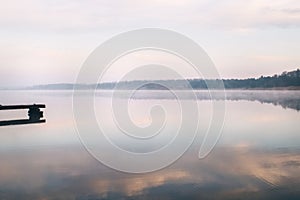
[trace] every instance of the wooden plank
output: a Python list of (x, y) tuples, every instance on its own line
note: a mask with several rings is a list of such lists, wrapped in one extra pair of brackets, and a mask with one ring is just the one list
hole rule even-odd
[(45, 104), (33, 104), (29, 105), (5, 105), (7, 106), (0, 105), (0, 110), (10, 110), (19, 109), (23, 109), (38, 108), (44, 108), (46, 107)]
[(47, 121), (44, 119), (35, 121), (27, 119), (20, 119), (18, 120), (12, 120), (4, 121), (0, 121), (0, 126), (18, 125), (30, 124), (37, 123), (44, 123)]

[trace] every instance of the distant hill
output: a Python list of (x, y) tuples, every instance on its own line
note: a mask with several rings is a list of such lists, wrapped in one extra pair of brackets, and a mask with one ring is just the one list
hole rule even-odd
[(140, 84), (144, 86), (138, 89), (149, 90), (163, 90), (168, 88), (171, 89), (176, 89), (181, 90), (188, 89), (191, 87), (194, 89), (207, 89), (207, 84), (213, 89), (220, 89), (223, 81), (224, 87), (227, 89), (287, 89), (300, 89), (300, 70), (298, 69), (293, 71), (288, 72), (284, 72), (279, 75), (276, 74), (272, 76), (262, 76), (258, 78), (238, 79), (231, 79), (215, 80), (211, 79), (207, 80), (201, 79), (175, 80), (154, 80), (156, 81), (146, 80), (127, 81), (116, 83), (115, 82), (96, 84), (76, 84), (78, 85), (68, 83), (64, 84), (55, 84), (39, 85), (25, 88), (23, 89), (38, 90), (69, 90), (74, 88), (79, 89), (85, 90), (92, 89), (101, 89), (105, 90), (116, 89), (136, 89)]

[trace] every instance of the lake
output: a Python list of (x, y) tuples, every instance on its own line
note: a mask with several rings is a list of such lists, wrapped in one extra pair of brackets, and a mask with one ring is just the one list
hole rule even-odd
[[(121, 172), (104, 165), (88, 152), (87, 148), (94, 148), (97, 153), (105, 155), (113, 160), (118, 156), (108, 148), (101, 146), (103, 141), (97, 141), (97, 136), (87, 133), (77, 133), (78, 128), (74, 119), (72, 103), (72, 91), (0, 91), (1, 100), (0, 104), (22, 104), (43, 103), (47, 105), (43, 112), (47, 123), (0, 127), (0, 199), (76, 199), (80, 200), (91, 199), (300, 199), (300, 91), (230, 90), (226, 92), (226, 109), (224, 125), (220, 137), (215, 139), (217, 143), (205, 157), (199, 159), (199, 150), (210, 124), (213, 110), (212, 102), (224, 103), (218, 91), (214, 91), (214, 99), (210, 101), (210, 94), (206, 91), (199, 91), (195, 92), (196, 99), (192, 99), (189, 91), (180, 91), (183, 97), (181, 101), (188, 107), (196, 103), (199, 113), (199, 125), (197, 134), (191, 145), (179, 159), (162, 169), (147, 173), (134, 174)], [(140, 128), (146, 127), (154, 121), (166, 117), (163, 135), (153, 135), (153, 141), (146, 143), (134, 142), (121, 135), (114, 125), (113, 118), (107, 117), (112, 115), (111, 102), (112, 92), (98, 90), (94, 95), (87, 91), (81, 91), (79, 99), (94, 97), (95, 118), (105, 131), (113, 142), (123, 149), (133, 152), (144, 153), (161, 148), (172, 139), (179, 128), (180, 117), (176, 98), (170, 93), (166, 91), (142, 91), (135, 93), (128, 102), (126, 91), (120, 92), (116, 97), (116, 105), (127, 103), (131, 120)], [(26, 118), (27, 110), (17, 111), (0, 111), (0, 120)], [(186, 120), (184, 129), (188, 137), (192, 131), (192, 125), (195, 120), (192, 116)], [(157, 105), (163, 105), (168, 114), (161, 116), (160, 112), (151, 113), (151, 107)], [(94, 131), (92, 121), (81, 116), (81, 126), (90, 127), (90, 132)], [(83, 138), (90, 141), (86, 148), (81, 142)], [(137, 132), (139, 137), (151, 137), (143, 132)], [(125, 158), (118, 161), (122, 164), (127, 162)], [(159, 162), (153, 159), (152, 163)], [(162, 162), (166, 159), (162, 156)]]

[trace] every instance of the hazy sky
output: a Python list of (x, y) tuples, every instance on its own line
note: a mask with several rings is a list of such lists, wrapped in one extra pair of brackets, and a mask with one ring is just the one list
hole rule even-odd
[[(214, 62), (222, 76), (226, 78), (233, 78), (256, 77), (262, 74), (267, 75), (300, 68), (300, 0), (294, 0), (200, 0), (133, 0), (129, 1), (71, 0), (28, 0), (24, 1), (10, 0), (0, 0), (0, 71), (1, 75), (0, 82), (0, 87), (65, 82), (74, 82), (81, 65), (93, 49), (112, 36), (122, 32), (138, 28), (153, 27), (170, 29), (182, 33), (194, 40), (203, 47)], [(110, 74), (110, 78), (114, 79), (114, 75)]]

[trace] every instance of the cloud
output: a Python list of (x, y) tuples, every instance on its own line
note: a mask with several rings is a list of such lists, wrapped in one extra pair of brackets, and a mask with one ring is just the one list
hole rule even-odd
[(300, 5), (299, 1), (274, 0), (276, 1), (267, 0), (237, 1), (232, 0), (214, 1), (203, 0), (201, 1), (192, 0), (186, 1), (172, 1), (168, 0), (158, 1), (138, 1), (134, 0), (120, 1), (96, 1), (92, 0), (84, 1), (72, 1), (68, 0), (58, 1), (39, 1), (35, 0), (21, 1), (12, 0), (2, 2), (0, 9), (0, 25), (8, 29), (13, 29), (65, 31), (65, 30), (80, 31), (95, 29), (112, 29), (122, 27), (135, 27), (161, 25), (162, 26), (185, 26), (194, 25), (199, 27), (210, 27), (220, 29), (236, 29), (259, 28), (272, 26), (275, 27), (300, 27)]
[[(22, 1), (14, 0), (8, 1), (0, 0), (0, 55), (1, 85), (27, 85), (58, 82), (73, 82), (81, 64), (90, 52), (103, 41), (118, 33), (129, 30), (147, 27), (159, 27), (178, 31), (190, 37), (206, 48), (223, 76), (227, 78), (257, 76), (276, 73), (287, 70), (294, 69), (299, 66), (299, 56), (295, 54), (299, 49), (300, 13), (300, 2), (291, 0), (255, 0), (247, 1), (225, 0), (220, 1), (214, 0), (155, 0), (149, 1), (130, 0), (118, 1), (88, 0), (84, 1), (76, 0), (55, 0), (51, 1), (41, 0), (32, 0)], [(260, 58), (256, 56), (268, 55), (270, 58)], [(253, 66), (261, 68), (258, 72)], [(38, 74), (36, 68), (41, 70)]]

